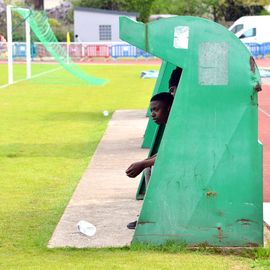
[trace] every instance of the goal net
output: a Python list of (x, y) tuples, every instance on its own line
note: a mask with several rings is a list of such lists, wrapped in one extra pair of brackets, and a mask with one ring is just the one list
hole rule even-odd
[[(68, 50), (63, 48), (59, 43), (54, 33), (49, 24), (47, 14), (43, 11), (36, 11), (28, 9), (16, 7), (8, 6), (7, 11), (7, 17), (8, 37), (9, 71), (9, 83), (11, 84), (13, 81), (12, 75), (13, 71), (13, 63), (14, 43), (12, 46), (12, 26), (8, 26), (10, 24), (12, 25), (12, 13), (17, 14), (21, 17), (23, 22), (25, 22), (26, 30), (26, 45), (24, 49), (27, 52), (24, 52), (26, 56), (27, 69), (27, 73), (26, 78), (28, 79), (32, 77), (31, 70), (31, 48), (30, 29), (31, 29), (43, 46), (51, 56), (53, 60), (60, 64), (64, 69), (77, 78), (86, 83), (90, 85), (102, 85), (106, 83), (106, 80), (92, 76), (84, 71), (76, 64), (72, 60), (69, 56)], [(29, 27), (29, 30), (26, 28)]]

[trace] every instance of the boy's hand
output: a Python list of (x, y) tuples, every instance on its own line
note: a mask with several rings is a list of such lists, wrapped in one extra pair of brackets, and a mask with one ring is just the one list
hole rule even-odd
[(128, 169), (126, 171), (127, 176), (133, 178), (134, 178), (142, 172), (145, 168), (145, 164), (144, 164), (145, 162), (143, 161), (139, 161), (141, 162), (136, 162), (130, 165)]

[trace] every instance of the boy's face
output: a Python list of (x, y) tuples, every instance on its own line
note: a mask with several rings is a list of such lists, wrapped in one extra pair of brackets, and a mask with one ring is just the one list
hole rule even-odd
[(150, 103), (150, 107), (151, 115), (153, 119), (154, 122), (159, 125), (161, 124), (165, 124), (167, 121), (169, 115), (170, 109), (170, 108), (168, 105), (161, 101), (151, 101)]

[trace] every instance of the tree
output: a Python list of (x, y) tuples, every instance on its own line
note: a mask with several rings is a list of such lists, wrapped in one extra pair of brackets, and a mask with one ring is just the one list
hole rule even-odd
[(139, 14), (139, 20), (143, 21), (144, 22), (148, 21), (148, 19), (151, 13), (151, 9), (153, 4), (156, 0), (100, 0), (79, 0), (81, 1), (76, 0), (78, 1), (73, 1), (74, 6), (86, 7), (97, 8), (111, 10), (125, 11), (132, 12), (138, 12)]
[(270, 4), (270, 0), (260, 0), (256, 1), (250, 0), (225, 0), (222, 6), (222, 12), (223, 20), (228, 21), (234, 21), (243, 16), (250, 15), (258, 15), (262, 14), (265, 11), (263, 7)]
[(130, 1), (124, 0), (77, 0), (73, 1), (74, 6), (87, 7), (103, 9), (112, 10), (126, 10), (124, 9), (128, 8), (128, 2)]
[[(260, 14), (264, 10), (263, 6), (270, 4), (270, 0), (260, 0), (256, 1), (250, 0), (195, 0), (191, 1), (186, 2), (182, 1), (177, 1), (174, 6), (177, 9), (172, 13), (182, 15), (192, 15), (196, 16), (205, 17), (213, 20), (217, 22), (226, 20), (229, 21), (235, 20), (242, 16), (247, 15), (251, 15)], [(174, 2), (173, 0), (169, 2)]]
[(270, 0), (256, 0), (258, 1), (250, 0), (193, 0), (189, 1), (181, 0), (75, 0), (75, 5), (79, 6), (113, 10), (138, 12), (140, 15), (138, 19), (146, 23), (151, 14), (164, 14), (187, 15), (199, 16), (211, 19), (215, 21), (231, 20), (235, 20), (240, 17), (246, 15), (261, 14), (264, 5), (270, 4)]
[(149, 16), (151, 15), (152, 7), (155, 1), (156, 0), (132, 0), (128, 1), (130, 5), (127, 11), (137, 11), (139, 14), (139, 20), (143, 22), (148, 22)]
[(44, 0), (32, 0), (34, 7), (34, 9), (39, 10), (43, 10), (44, 8)]

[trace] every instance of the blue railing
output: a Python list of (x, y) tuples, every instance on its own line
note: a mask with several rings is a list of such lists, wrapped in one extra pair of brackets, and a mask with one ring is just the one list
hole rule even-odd
[(245, 44), (251, 53), (256, 59), (259, 58), (264, 58), (270, 55), (270, 42), (266, 42), (266, 43), (259, 44), (255, 43), (245, 43)]
[[(14, 59), (19, 58), (25, 58), (26, 56), (26, 44), (24, 43), (14, 43), (13, 46), (13, 55)], [(33, 59), (36, 55), (36, 47), (33, 43), (31, 46), (31, 56)]]
[[(117, 44), (115, 45), (108, 45), (109, 49), (109, 57), (112, 57), (113, 59), (124, 58), (150, 58), (154, 56), (151, 54), (128, 44)], [(270, 55), (270, 42), (260, 44), (254, 43), (244, 43), (254, 57), (255, 58), (264, 58)], [(26, 53), (26, 43), (13, 43), (13, 58), (20, 58), (25, 57)], [(31, 54), (32, 58), (37, 57), (37, 48), (43, 45), (39, 43), (39, 45), (35, 44), (32, 44), (31, 49)], [(87, 44), (78, 44), (74, 43), (73, 47), (77, 45), (80, 46), (87, 46)], [(101, 44), (96, 44), (97, 48)], [(81, 55), (82, 59), (86, 55)], [(96, 45), (92, 44), (92, 47)], [(44, 52), (46, 51), (44, 47)], [(83, 51), (80, 49), (81, 53)], [(80, 57), (79, 55), (76, 57)]]
[[(108, 47), (109, 49), (109, 57), (112, 57), (113, 59), (124, 58), (149, 58), (154, 57), (154, 56), (142, 50), (137, 48), (134, 46), (127, 44), (116, 44), (114, 45), (103, 45)], [(88, 45), (91, 45), (91, 47), (94, 52), (95, 48), (96, 45), (97, 49), (100, 47), (100, 44), (86, 43), (72, 43), (72, 50), (76, 50), (76, 46), (78, 46), (79, 50), (77, 52), (76, 57), (80, 57), (84, 58), (88, 56), (86, 54), (85, 52), (87, 48)], [(15, 42), (13, 45), (13, 57), (16, 58), (24, 58), (26, 55), (26, 44), (23, 42)], [(37, 52), (38, 50), (39, 52), (43, 45), (40, 43), (36, 43), (31, 45), (31, 52), (32, 58), (36, 57), (37, 56)], [(46, 50), (45, 47), (43, 51), (44, 56), (50, 56), (46, 54)], [(62, 44), (65, 49), (66, 47), (66, 43), (60, 43)], [(81, 50), (83, 46), (84, 50)], [(40, 52), (39, 55), (41, 54)]]
[(120, 58), (138, 58), (137, 48), (131, 45), (128, 45), (123, 44), (119, 45), (112, 45), (110, 48), (110, 56), (115, 59)]
[(154, 56), (146, 52), (131, 45), (122, 44), (120, 45), (112, 45), (110, 48), (110, 56), (115, 59), (120, 58), (137, 58), (141, 57), (146, 58), (152, 57)]
[(266, 42), (268, 43), (264, 43), (260, 45), (261, 53), (262, 58), (264, 58), (268, 55), (270, 55), (270, 42)]

